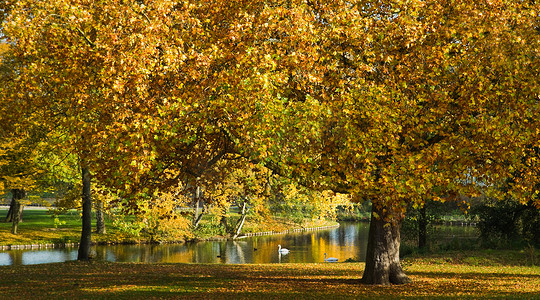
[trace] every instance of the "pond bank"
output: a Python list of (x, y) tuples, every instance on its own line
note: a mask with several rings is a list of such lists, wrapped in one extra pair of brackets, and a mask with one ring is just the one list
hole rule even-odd
[(0, 246), (0, 251), (19, 250), (37, 250), (44, 249), (61, 248), (74, 247), (78, 247), (79, 243), (54, 243), (52, 244), (41, 244), (19, 245), (8, 245)]
[[(44, 243), (40, 244), (14, 245), (0, 245), (0, 251), (19, 250), (35, 250), (48, 249), (59, 248), (78, 247), (80, 243)], [(241, 235), (236, 239), (239, 239), (257, 236), (277, 235), (290, 233), (314, 231), (330, 229), (340, 227), (339, 222), (335, 225), (321, 226), (305, 228), (296, 228), (290, 229), (283, 231), (274, 231), (262, 232), (246, 233)], [(98, 242), (93, 242), (93, 245), (107, 245), (130, 244), (150, 244), (149, 242), (143, 241), (135, 242), (131, 241), (127, 242), (105, 242), (102, 241)], [(228, 240), (231, 238), (221, 237), (214, 237), (210, 238), (197, 240), (194, 242), (215, 241)], [(176, 242), (179, 243), (184, 243), (182, 242)]]

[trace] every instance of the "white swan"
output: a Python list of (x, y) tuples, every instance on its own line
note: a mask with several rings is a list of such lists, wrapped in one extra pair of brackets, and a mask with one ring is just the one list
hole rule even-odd
[(289, 250), (285, 248), (282, 248), (281, 245), (278, 245), (278, 253), (283, 254), (288, 254), (289, 252)]
[(327, 253), (324, 253), (325, 256), (325, 260), (323, 261), (328, 262), (337, 262), (338, 260), (338, 258), (331, 257), (327, 258)]

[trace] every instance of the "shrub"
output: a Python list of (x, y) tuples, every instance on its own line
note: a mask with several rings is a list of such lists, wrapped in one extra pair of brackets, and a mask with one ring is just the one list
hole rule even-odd
[(479, 216), (478, 228), (480, 231), (480, 237), (485, 247), (499, 247), (518, 246), (520, 247), (529, 243), (536, 246), (540, 246), (540, 210), (529, 204), (523, 204), (513, 199), (496, 200), (488, 199), (477, 206), (472, 210)]

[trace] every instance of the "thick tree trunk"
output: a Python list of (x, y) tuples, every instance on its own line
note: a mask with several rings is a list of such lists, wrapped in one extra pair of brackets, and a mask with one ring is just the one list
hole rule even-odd
[(15, 199), (12, 197), (10, 204), (9, 209), (6, 216), (4, 221), (7, 223), (8, 222), (12, 222), (13, 220), (13, 210), (16, 204)]
[(11, 233), (15, 235), (19, 234), (18, 233), (18, 226), (20, 221), (21, 211), (23, 208), (23, 207), (20, 202), (21, 201), (16, 201), (15, 205), (14, 203), (13, 212), (12, 225), (12, 229)]
[(12, 194), (12, 200), (11, 200), (9, 209), (5, 219), (5, 222), (12, 222), (14, 221), (16, 216), (18, 216), (18, 222), (22, 221), (23, 206), (20, 204), (20, 200), (24, 199), (26, 196), (26, 191), (23, 189), (13, 189), (11, 190)]
[(418, 229), (418, 247), (421, 249), (425, 248), (427, 243), (427, 223), (426, 206), (424, 205), (420, 210), (419, 218), (418, 223), (419, 228)]
[(103, 211), (104, 210), (104, 206), (102, 201), (99, 201), (97, 204), (96, 215), (96, 233), (99, 234), (105, 234), (106, 232), (106, 228), (104, 215), (105, 215)]
[(369, 232), (365, 268), (362, 280), (363, 284), (378, 284), (382, 285), (399, 284), (404, 284), (410, 282), (410, 280), (403, 271), (401, 266), (399, 257), (400, 237), (400, 230), (401, 220), (396, 220), (392, 222), (385, 221), (385, 214), (382, 208), (377, 208), (376, 205), (373, 205)]
[(78, 260), (89, 260), (90, 256), (91, 236), (92, 229), (91, 224), (92, 219), (91, 216), (92, 203), (91, 194), (91, 178), (90, 174), (89, 167), (85, 165), (82, 165), (82, 183), (83, 187), (82, 192), (82, 230), (80, 243), (78, 253)]
[(22, 219), (22, 215), (24, 206), (22, 205), (20, 200), (24, 199), (26, 196), (26, 191), (23, 189), (12, 189), (12, 198), (9, 209), (8, 214), (6, 217), (6, 222), (12, 222), (12, 228), (11, 233), (16, 235), (18, 232), (18, 226)]

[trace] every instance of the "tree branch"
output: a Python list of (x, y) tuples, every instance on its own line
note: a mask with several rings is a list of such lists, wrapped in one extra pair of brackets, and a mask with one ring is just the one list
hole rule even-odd
[(95, 44), (87, 37), (81, 29), (77, 27), (76, 29), (83, 38), (84, 38), (87, 43), (91, 48), (95, 48)]

